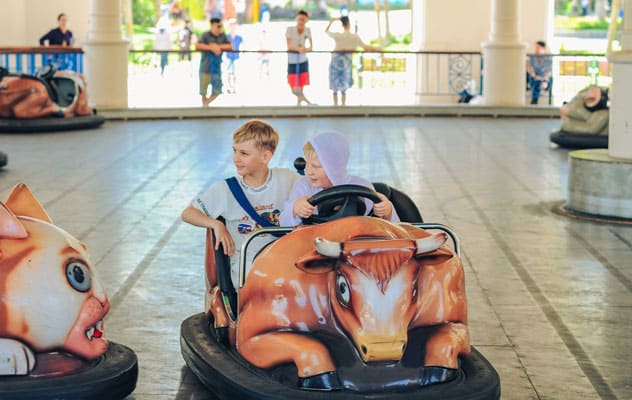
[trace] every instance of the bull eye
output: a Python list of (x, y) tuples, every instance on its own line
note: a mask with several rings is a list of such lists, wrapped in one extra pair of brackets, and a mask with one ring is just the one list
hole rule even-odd
[(80, 261), (73, 260), (69, 262), (66, 266), (66, 276), (69, 283), (74, 289), (80, 292), (87, 292), (91, 287), (91, 277), (90, 272), (86, 264)]
[(338, 301), (344, 306), (347, 307), (349, 306), (351, 296), (350, 289), (347, 279), (344, 275), (337, 275), (336, 280), (336, 293)]

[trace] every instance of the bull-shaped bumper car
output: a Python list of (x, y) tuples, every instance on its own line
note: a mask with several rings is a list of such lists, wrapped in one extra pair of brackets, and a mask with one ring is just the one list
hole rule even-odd
[[(219, 398), (262, 399), (418, 399), (497, 399), (501, 395), (498, 374), (484, 357), (470, 345), (463, 269), (458, 254), (458, 240), (450, 229), (442, 225), (417, 223), (393, 224), (376, 217), (348, 216), (315, 225), (308, 225), (295, 230), (288, 228), (267, 228), (253, 232), (242, 247), (240, 288), (235, 294), (230, 283), (227, 259), (214, 250), (212, 234), (207, 232), (206, 257), (207, 290), (205, 311), (184, 321), (181, 328), (181, 349), (186, 363), (206, 386)], [(285, 233), (258, 253), (245, 277), (247, 247), (257, 235)], [(391, 198), (399, 215), (420, 215), (415, 206), (412, 212)], [(324, 191), (316, 195), (328, 202), (331, 196)], [(453, 250), (444, 244), (450, 236), (453, 240)], [(393, 189), (400, 199), (411, 200)]]
[(0, 66), (0, 132), (11, 133), (20, 133), (67, 130), (92, 128), (100, 126), (104, 121), (103, 117), (96, 115), (95, 110), (88, 105), (87, 87), (85, 80), (82, 75), (68, 71), (56, 71), (55, 67), (49, 64), (39, 69), (35, 75), (13, 74)]
[(551, 133), (550, 138), (551, 142), (563, 147), (572, 148), (608, 148), (609, 114), (609, 106), (608, 87), (590, 86), (583, 89), (568, 102), (561, 107), (560, 114), (562, 124), (560, 129)]
[(95, 275), (85, 245), (52, 223), (46, 212), (24, 184), (17, 184), (4, 204), (0, 202), (0, 398), (4, 400), (13, 399), (117, 399), (125, 397), (135, 389), (138, 371), (137, 360), (133, 351), (122, 345), (107, 341), (103, 336), (103, 320), (110, 307), (108, 298)]

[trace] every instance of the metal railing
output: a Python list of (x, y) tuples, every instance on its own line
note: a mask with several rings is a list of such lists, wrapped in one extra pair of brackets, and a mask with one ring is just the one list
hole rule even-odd
[[(479, 79), (480, 53), (474, 52), (358, 52), (353, 54), (352, 86), (347, 93), (347, 105), (412, 105), (431, 98), (434, 102), (455, 103), (459, 93), (470, 81)], [(129, 103), (131, 107), (169, 106), (174, 107), (198, 106), (200, 102), (198, 83), (199, 52), (132, 50), (129, 57)], [(236, 66), (236, 93), (229, 93), (228, 62), (225, 54), (222, 68), (224, 93), (213, 105), (241, 106), (294, 105), (296, 101), (287, 83), (287, 51), (240, 51)], [(305, 94), (312, 101), (321, 105), (332, 105), (332, 93), (329, 88), (329, 64), (332, 52), (315, 51), (308, 54), (310, 69), (310, 85), (305, 87)], [(161, 54), (167, 54), (167, 66), (161, 75)]]
[[(429, 103), (446, 104), (456, 103), (462, 90), (468, 87), (478, 93), (482, 85), (482, 55), (477, 52), (426, 52), (393, 51), (389, 52), (358, 52), (353, 54), (353, 84), (347, 93), (347, 105), (409, 105)], [(200, 51), (179, 51), (129, 50), (128, 103), (131, 108), (174, 107), (200, 107), (199, 71)], [(228, 59), (223, 55), (223, 93), (211, 106), (246, 106), (295, 105), (296, 101), (287, 83), (287, 51), (240, 51), (235, 66), (236, 86), (229, 94)], [(559, 105), (573, 97), (580, 90), (591, 83), (609, 87), (611, 81), (611, 67), (603, 55), (590, 56), (579, 54), (552, 54), (553, 85), (549, 92), (543, 92), (542, 96), (551, 96), (552, 104)], [(0, 47), (0, 65), (13, 72), (33, 74), (39, 66), (49, 63), (56, 63), (63, 68), (83, 73), (83, 50), (72, 47), (51, 46), (47, 47)], [(333, 104), (328, 77), (331, 52), (315, 51), (308, 54), (310, 66), (310, 85), (305, 88), (305, 94), (312, 101), (321, 105)], [(167, 54), (167, 65), (161, 74), (161, 54)], [(525, 88), (525, 98), (530, 95)]]
[(60, 70), (68, 70), (83, 73), (83, 50), (79, 47), (55, 46), (40, 46), (36, 47), (0, 47), (0, 66), (12, 72), (17, 73), (34, 74), (37, 69), (44, 65), (51, 64), (56, 64)]

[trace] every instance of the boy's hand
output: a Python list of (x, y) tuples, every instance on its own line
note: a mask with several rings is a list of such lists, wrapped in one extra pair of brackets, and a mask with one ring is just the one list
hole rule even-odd
[(313, 213), (316, 208), (307, 201), (311, 196), (304, 196), (297, 199), (294, 204), (293, 211), (294, 215), (303, 218), (309, 218)]
[(235, 248), (234, 242), (230, 234), (224, 224), (218, 221), (212, 228), (215, 235), (215, 250), (218, 250), (220, 244), (223, 245), (224, 253), (226, 255), (231, 256), (234, 254)]
[(374, 203), (373, 208), (374, 215), (383, 219), (390, 220), (392, 216), (393, 206), (391, 202), (386, 196), (381, 193), (377, 193), (377, 195), (382, 201), (378, 203)]

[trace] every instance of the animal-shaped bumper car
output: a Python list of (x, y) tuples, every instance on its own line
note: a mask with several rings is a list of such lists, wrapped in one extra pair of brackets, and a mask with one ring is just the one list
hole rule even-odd
[[(220, 250), (214, 250), (212, 233), (207, 233), (206, 268), (207, 287), (205, 312), (190, 316), (181, 325), (181, 350), (186, 363), (204, 384), (219, 398), (262, 399), (498, 399), (500, 395), (499, 377), (489, 362), (471, 345), (468, 328), (464, 273), (458, 254), (458, 241), (451, 229), (439, 224), (407, 223), (396, 224), (370, 216), (355, 216), (348, 212), (364, 202), (349, 199), (375, 196), (375, 192), (353, 185), (343, 185), (319, 192), (309, 200), (318, 206), (320, 223), (296, 228), (265, 228), (253, 232), (242, 246), (240, 281), (235, 292), (230, 281), (229, 262)], [(245, 267), (248, 247), (256, 236), (285, 234), (259, 251), (247, 273)], [(408, 197), (393, 189), (401, 200), (409, 200), (414, 210), (391, 198), (399, 215), (419, 213)], [(342, 200), (330, 210), (335, 217), (328, 221), (323, 205), (336, 197)], [(452, 237), (452, 248), (445, 243)]]
[(560, 130), (550, 133), (550, 141), (562, 147), (573, 148), (608, 148), (608, 142), (609, 114), (608, 97), (608, 87), (590, 86), (582, 90), (567, 103), (562, 106), (560, 111), (562, 124)]
[(55, 66), (48, 64), (39, 69), (35, 75), (13, 74), (0, 66), (0, 132), (11, 133), (22, 133), (93, 128), (102, 125), (104, 121), (88, 104), (87, 88), (85, 80), (82, 75), (68, 71), (56, 71)]
[(15, 399), (121, 399), (134, 390), (138, 372), (136, 355), (127, 347), (106, 340), (103, 336), (103, 320), (110, 307), (108, 298), (96, 276), (84, 244), (52, 223), (46, 212), (24, 184), (17, 184), (4, 204), (0, 202), (0, 398), (4, 400)]

